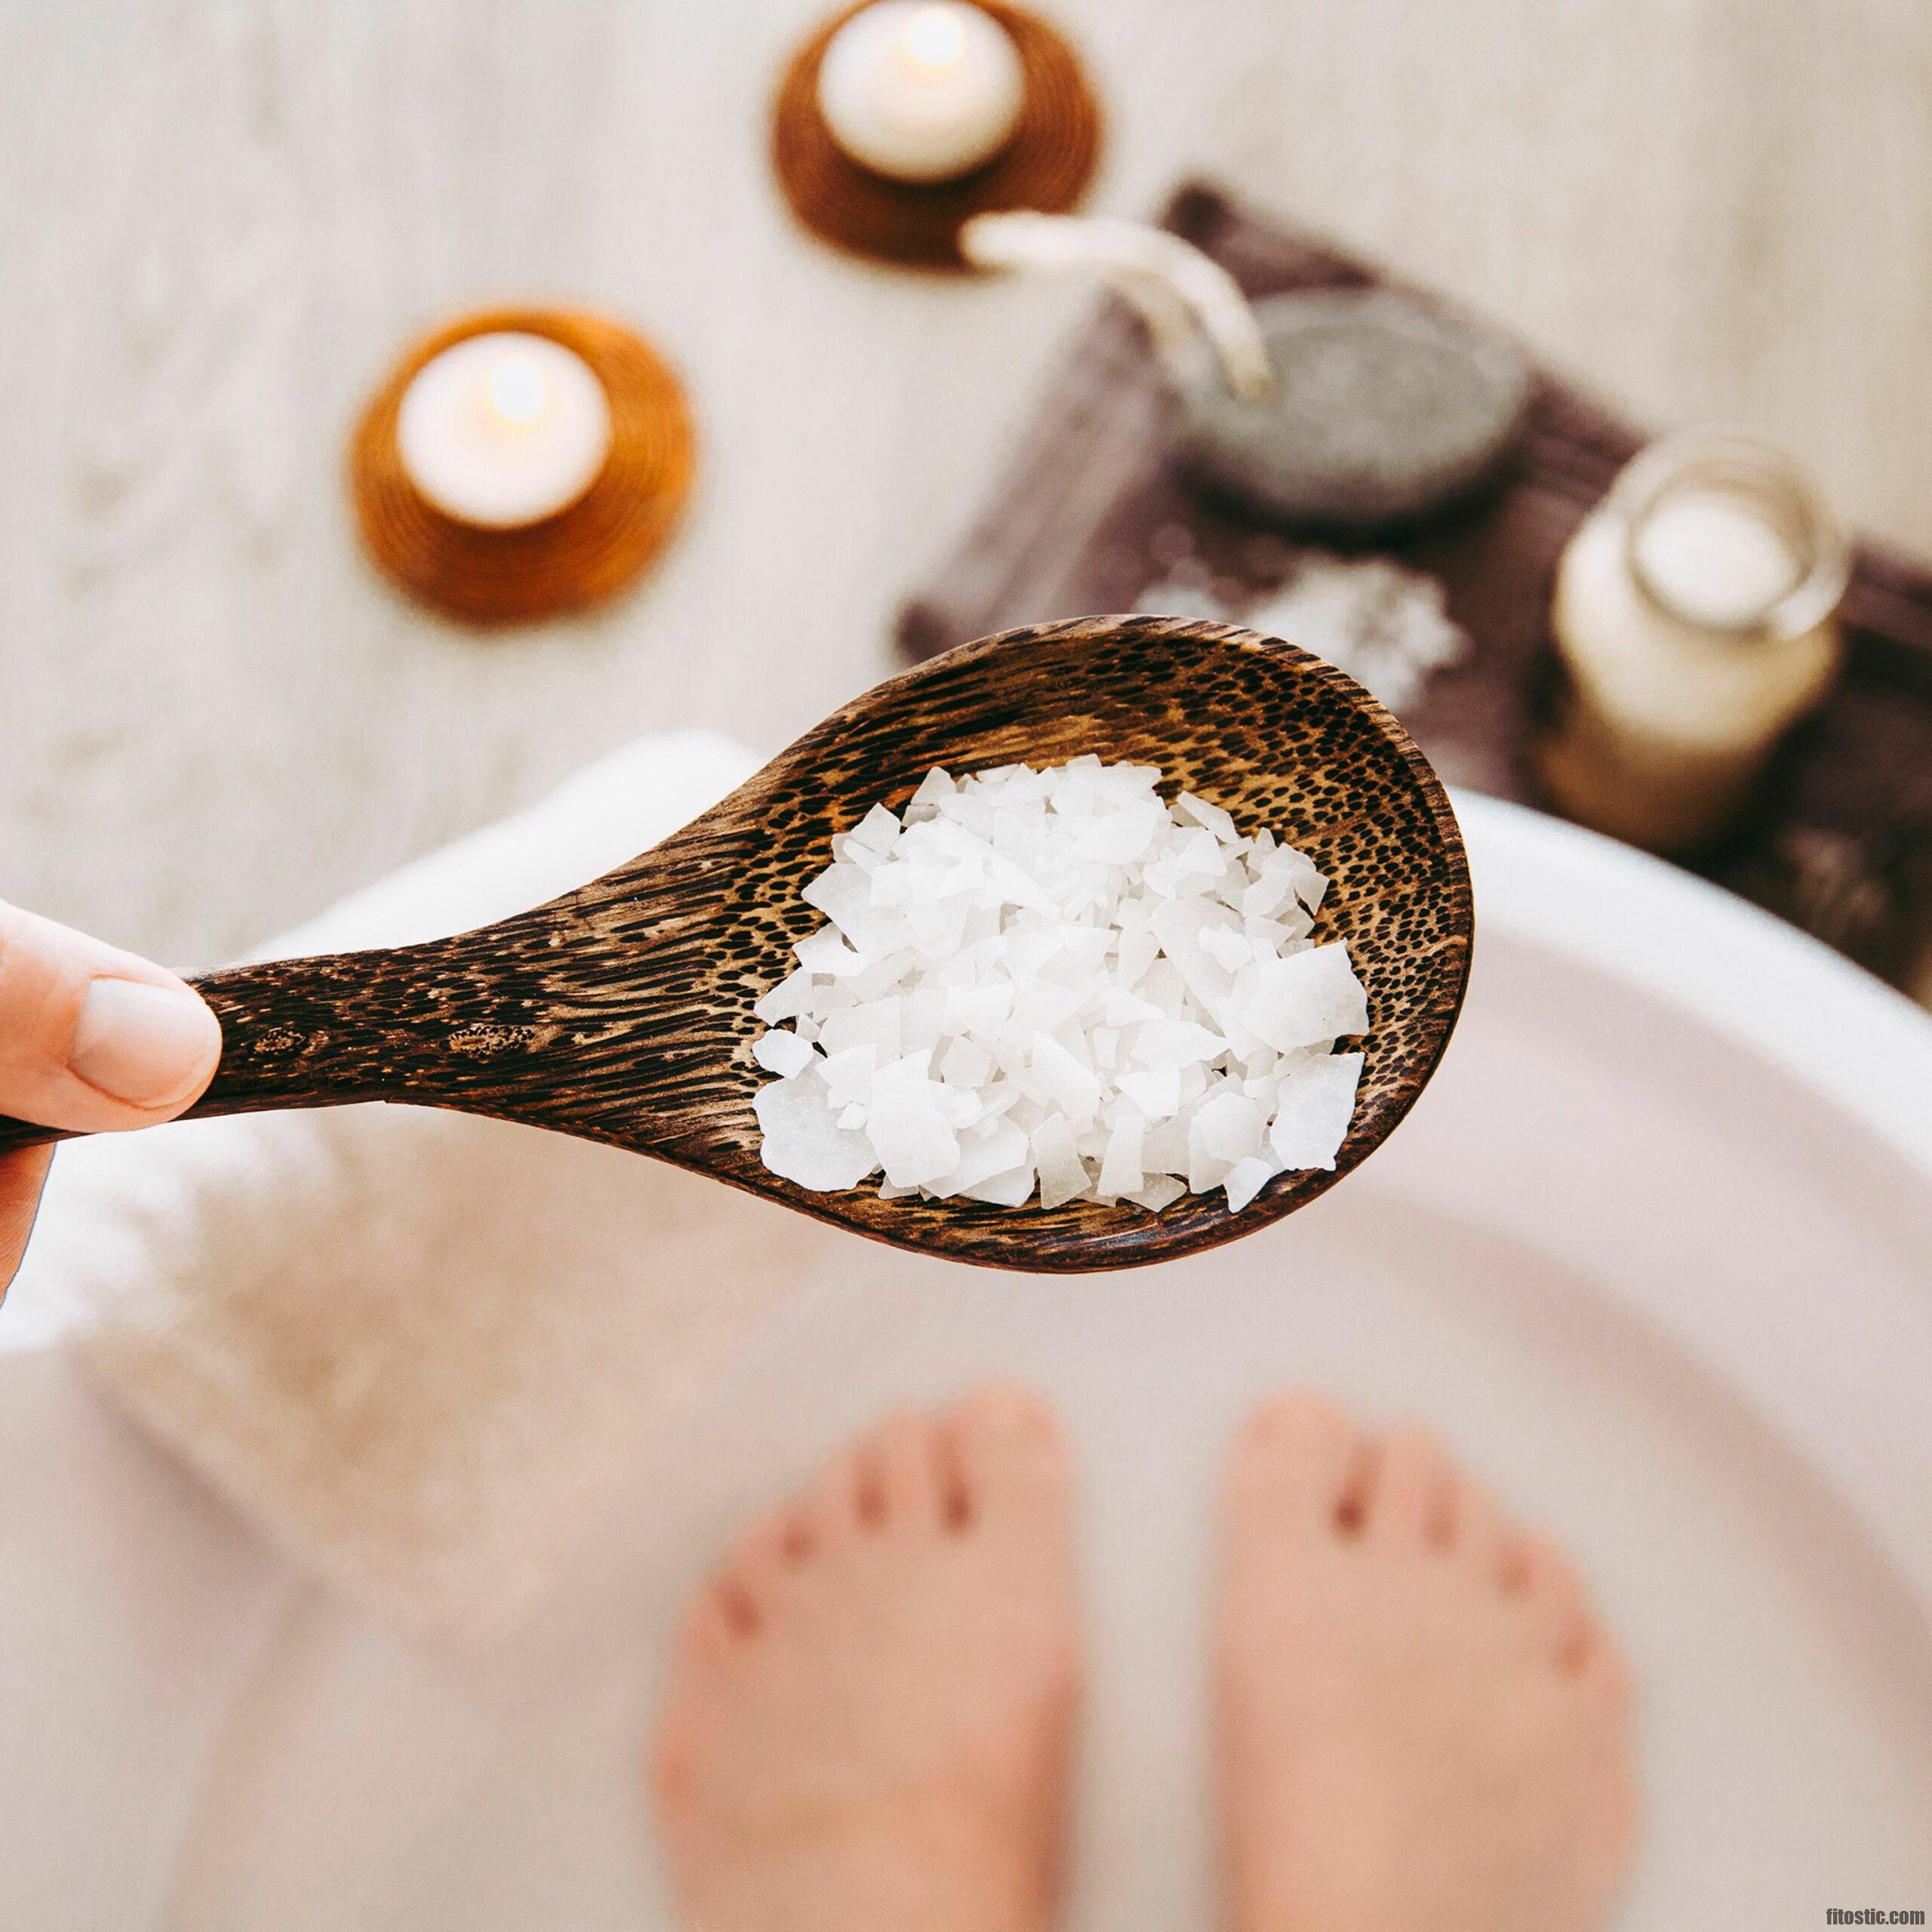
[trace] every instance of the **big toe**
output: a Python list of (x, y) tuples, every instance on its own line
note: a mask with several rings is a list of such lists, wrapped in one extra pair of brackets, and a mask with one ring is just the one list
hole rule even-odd
[(1237, 1440), (1229, 1466), (1227, 1500), (1237, 1520), (1265, 1515), (1277, 1534), (1299, 1528), (1312, 1533), (1333, 1531), (1341, 1525), (1358, 1484), (1365, 1440), (1362, 1429), (1344, 1411), (1324, 1397), (1291, 1392), (1272, 1399), (1251, 1418)]
[(938, 1525), (943, 1515), (946, 1482), (941, 1432), (934, 1417), (908, 1411), (895, 1412), (876, 1425), (856, 1446), (863, 1502), (867, 1515), (889, 1528), (919, 1531)]
[(1030, 1391), (1004, 1385), (991, 1385), (974, 1389), (959, 1399), (944, 1419), (946, 1435), (952, 1451), (954, 1515), (962, 1524), (1057, 1521), (1066, 1511), (1071, 1483), (1070, 1460), (1064, 1435), (1050, 1408)]

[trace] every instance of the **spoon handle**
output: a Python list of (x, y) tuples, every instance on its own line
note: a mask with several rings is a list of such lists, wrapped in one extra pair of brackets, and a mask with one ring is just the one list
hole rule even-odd
[[(222, 1022), (223, 1054), (213, 1082), (183, 1118), (389, 1100), (437, 1104), (502, 1078), (506, 1067), (548, 1044), (559, 1029), (537, 998), (516, 991), (515, 980), (461, 938), (400, 948), (265, 961), (217, 971), (192, 981)], [(0, 1117), (0, 1154), (72, 1137), (54, 1129)]]

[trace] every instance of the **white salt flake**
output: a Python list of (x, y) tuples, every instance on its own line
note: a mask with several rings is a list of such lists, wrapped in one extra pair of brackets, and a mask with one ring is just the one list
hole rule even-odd
[(958, 1161), (947, 1177), (943, 1193), (964, 1192), (1023, 1166), (1031, 1166), (1029, 1142), (1025, 1132), (1003, 1118), (992, 1123), (989, 1129), (962, 1137)]
[(1014, 1207), (1025, 1205), (1033, 1191), (1035, 1181), (1035, 1168), (1026, 1164), (961, 1190), (970, 1198), (995, 1205)]
[(1185, 1183), (1174, 1176), (1164, 1174), (1156, 1176), (1149, 1186), (1126, 1197), (1134, 1204), (1158, 1214), (1189, 1192)]
[(1171, 1117), (1151, 1124), (1144, 1143), (1142, 1158), (1144, 1169), (1154, 1173), (1183, 1174), (1189, 1166), (1189, 1132), (1191, 1123), (1188, 1115), (1177, 1110)]
[(1115, 1075), (1115, 1084), (1145, 1118), (1151, 1121), (1166, 1118), (1178, 1112), (1181, 1103), (1181, 1084), (1178, 1069), (1169, 1067), (1143, 1071), (1122, 1070)]
[(794, 1032), (775, 1029), (762, 1035), (752, 1045), (753, 1060), (762, 1069), (786, 1078), (800, 1073), (818, 1057), (811, 1046)]
[(1201, 1103), (1189, 1124), (1188, 1139), (1188, 1180), (1190, 1190), (1198, 1192), (1222, 1184), (1239, 1161), (1259, 1153), (1265, 1145), (1268, 1123), (1266, 1109), (1236, 1091), (1225, 1088)]
[(1223, 1181), (1229, 1212), (1238, 1213), (1249, 1204), (1278, 1170), (1272, 1161), (1251, 1155), (1238, 1161)]
[(1262, 1151), (1269, 1124), (1268, 1111), (1257, 1102), (1229, 1088), (1224, 1088), (1211, 1098), (1204, 1102), (1195, 1115), (1192, 1131), (1210, 1154), (1232, 1163)]
[(878, 1161), (865, 1136), (838, 1128), (823, 1081), (814, 1070), (779, 1079), (761, 1087), (753, 1104), (762, 1136), (761, 1158), (769, 1170), (808, 1191), (819, 1192), (844, 1191), (856, 1187), (878, 1168)]
[(1229, 1211), (1239, 1212), (1284, 1168), (1332, 1165), (1352, 1118), (1363, 1056), (1331, 1050), (1367, 1028), (1365, 996), (1342, 947), (1310, 937), (1327, 883), (1315, 866), (1265, 828), (1245, 836), (1225, 809), (1189, 792), (1164, 803), (1159, 770), (1084, 757), (1042, 770), (1016, 764), (965, 776), (929, 771), (900, 814), (880, 804), (832, 841), (831, 863), (804, 884), (801, 897), (829, 922), (795, 945), (796, 968), (760, 998), (754, 1061), (774, 1078), (755, 1097), (766, 1163), (774, 1171), (820, 1192), (857, 1186), (883, 1168), (881, 1198), (964, 1198), (1004, 1206), (1121, 1201), (1158, 1214), (1191, 1191), (1224, 1189)]
[(1063, 1118), (1054, 1116), (1041, 1123), (1031, 1136), (1031, 1146), (1040, 1174), (1041, 1207), (1049, 1209), (1087, 1194), (1091, 1177), (1075, 1148), (1072, 1133)]
[(1357, 1052), (1316, 1057), (1295, 1069), (1281, 1084), (1278, 1109), (1271, 1128), (1270, 1141), (1275, 1157), (1284, 1168), (1332, 1169), (1352, 1119), (1364, 1056)]
[(939, 1106), (937, 1084), (928, 1078), (930, 1053), (920, 1051), (880, 1068), (872, 1078), (866, 1134), (878, 1161), (895, 1185), (930, 1186), (944, 1180), (958, 1159), (960, 1143)]
[[(826, 915), (853, 948), (869, 961), (905, 944), (907, 922), (903, 913), (874, 906), (871, 875), (854, 863), (838, 862), (809, 882), (801, 894), (805, 902)], [(814, 965), (814, 971), (830, 970)]]
[(1266, 963), (1260, 968), (1259, 987), (1244, 1015), (1247, 1024), (1269, 1045), (1281, 1051), (1367, 1032), (1366, 993), (1354, 973), (1344, 946), (1331, 943)]
[(1236, 921), (1204, 926), (1198, 940), (1202, 952), (1232, 978), (1244, 967), (1257, 962), (1257, 945)]
[(890, 853), (899, 838), (902, 827), (898, 817), (881, 804), (875, 804), (849, 835), (854, 843), (881, 854)]
[(1145, 1023), (1135, 1032), (1129, 1056), (1143, 1066), (1152, 1069), (1177, 1068), (1211, 1060), (1227, 1051), (1226, 1038), (1189, 1019), (1164, 1019)]
[(820, 1043), (829, 1057), (864, 1044), (873, 1047), (879, 1060), (901, 1057), (901, 1001), (897, 998), (888, 996), (829, 1013), (820, 1026)]
[(1232, 969), (1216, 960), (1204, 942), (1208, 931), (1219, 930), (1233, 936), (1240, 934), (1240, 921), (1232, 912), (1205, 898), (1193, 897), (1176, 900), (1155, 909), (1152, 926), (1165, 955), (1196, 1001), (1210, 1012), (1218, 1014), (1232, 989)]
[(1159, 943), (1146, 926), (1147, 909), (1143, 909), (1143, 916), (1138, 925), (1123, 928), (1118, 944), (1119, 968), (1118, 985), (1124, 990), (1133, 989), (1156, 961), (1160, 952)]
[(812, 976), (803, 970), (793, 971), (765, 994), (754, 1006), (754, 1014), (769, 1025), (808, 1014), (813, 998)]
[(870, 1042), (864, 1043), (825, 1057), (820, 1069), (826, 1085), (832, 1104), (837, 1108), (869, 1103), (872, 1078), (881, 1057), (878, 1048)]
[(1240, 843), (1240, 837), (1233, 818), (1224, 810), (1191, 793), (1183, 791), (1176, 800), (1177, 811), (1213, 833), (1219, 841), (1231, 845)]
[(811, 974), (841, 978), (863, 972), (870, 962), (866, 956), (853, 949), (835, 928), (829, 925), (800, 941), (794, 950), (802, 968)]
[(1124, 1113), (1112, 1129), (1108, 1139), (1095, 1187), (1102, 1200), (1118, 1198), (1141, 1189), (1145, 1179), (1141, 1157), (1146, 1130), (1146, 1121), (1131, 1111)]
[(993, 1072), (995, 1063), (991, 1054), (965, 1033), (952, 1035), (940, 1058), (938, 1066), (942, 1078), (949, 1083), (982, 1091)]
[(1091, 1120), (1099, 1109), (1103, 1091), (1097, 1075), (1077, 1060), (1050, 1032), (1035, 1035), (1032, 1045), (1032, 1068), (1069, 1121), (1083, 1124)]
[(1142, 1021), (1161, 1018), (1161, 1010), (1150, 1002), (1140, 998), (1118, 985), (1110, 985), (1104, 994), (1101, 1017), (1107, 1027), (1119, 1029)]

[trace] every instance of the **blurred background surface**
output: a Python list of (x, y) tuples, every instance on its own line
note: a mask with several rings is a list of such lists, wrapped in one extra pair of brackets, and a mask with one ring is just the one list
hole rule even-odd
[[(811, 0), (331, 0), (332, 4), (5, 1), (0, 7), (0, 894), (184, 964), (217, 958), (543, 789), (577, 764), (649, 728), (707, 723), (772, 749), (891, 667), (885, 627), (900, 593), (947, 546), (1088, 289), (1026, 281), (971, 285), (881, 272), (838, 259), (793, 228), (768, 179), (764, 116), (777, 67), (819, 10)], [(1090, 208), (1143, 214), (1186, 172), (1204, 172), (1492, 314), (1644, 421), (1723, 418), (1762, 431), (1810, 466), (1854, 525), (1930, 552), (1932, 301), (1932, 13), (1917, 0), (1057, 0), (1109, 111), (1109, 151)], [(469, 305), (528, 298), (604, 308), (651, 335), (687, 378), (703, 439), (697, 500), (681, 537), (639, 592), (590, 623), (478, 638), (422, 617), (375, 580), (355, 548), (341, 482), (345, 438), (366, 393), (413, 332)]]

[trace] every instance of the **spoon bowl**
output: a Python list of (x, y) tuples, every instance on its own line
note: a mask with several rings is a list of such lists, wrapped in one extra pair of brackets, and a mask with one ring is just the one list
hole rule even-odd
[[(382, 1100), (457, 1109), (605, 1141), (706, 1174), (872, 1238), (984, 1266), (1075, 1272), (1143, 1265), (1194, 1252), (1263, 1227), (1321, 1194), (1384, 1140), (1426, 1085), (1453, 1029), (1469, 972), (1473, 909), (1464, 850), (1447, 798), (1430, 767), (1395, 719), (1346, 674), (1292, 645), (1229, 625), (1132, 615), (1090, 617), (1017, 629), (966, 645), (882, 683), (848, 704), (671, 838), (576, 891), (494, 925), (418, 946), (242, 965), (195, 982), (223, 1023), (223, 1061), (191, 1116)], [(830, 860), (829, 841), (881, 801), (897, 810), (934, 765), (958, 773), (1016, 762), (1051, 765), (1086, 754), (1160, 766), (1168, 790), (1186, 789), (1306, 851), (1331, 881), (1315, 937), (1345, 941), (1367, 992), (1371, 1023), (1356, 1112), (1334, 1170), (1284, 1172), (1237, 1215), (1220, 1192), (1185, 1196), (1159, 1215), (1124, 1204), (1036, 1207), (878, 1198), (877, 1178), (849, 1192), (811, 1194), (764, 1168), (752, 1100), (767, 1075), (752, 1063), (755, 1002), (793, 967), (792, 946), (823, 921), (800, 891)], [(60, 1137), (45, 1128), (0, 1121), (0, 1151)]]

